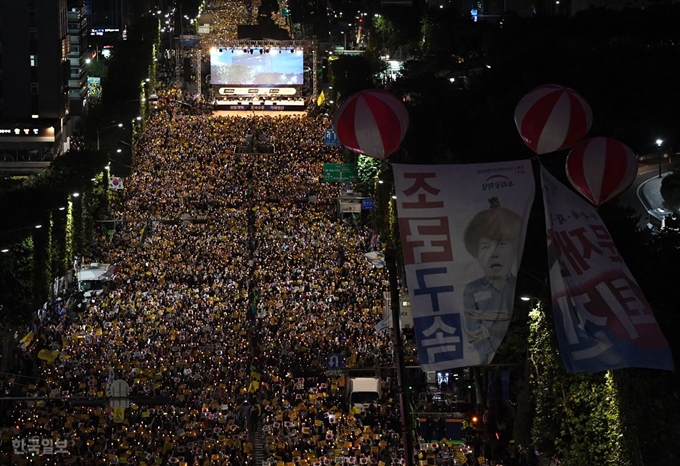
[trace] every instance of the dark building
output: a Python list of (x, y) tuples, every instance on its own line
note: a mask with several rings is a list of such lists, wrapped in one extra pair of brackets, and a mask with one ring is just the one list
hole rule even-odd
[(111, 32), (115, 31), (122, 32), (125, 28), (127, 22), (128, 12), (128, 2), (125, 0), (88, 0), (90, 22), (93, 30), (99, 30)]
[(70, 71), (68, 83), (69, 91), (69, 103), (70, 113), (72, 117), (77, 117), (82, 115), (86, 112), (87, 84), (87, 60), (91, 58), (91, 54), (88, 49), (88, 37), (89, 33), (87, 17), (87, 10), (83, 0), (68, 0), (67, 7), (68, 32), (70, 40), (70, 46), (68, 57), (70, 64)]
[(0, 2), (0, 172), (26, 173), (38, 171), (48, 166), (52, 160), (68, 149), (68, 132), (69, 106), (68, 83), (70, 72), (69, 56), (70, 42), (67, 23), (67, 0), (13, 0)]
[(86, 5), (88, 12), (90, 27), (95, 35), (123, 34), (130, 25), (138, 18), (153, 11), (161, 11), (165, 14), (169, 3), (168, 0), (87, 0)]

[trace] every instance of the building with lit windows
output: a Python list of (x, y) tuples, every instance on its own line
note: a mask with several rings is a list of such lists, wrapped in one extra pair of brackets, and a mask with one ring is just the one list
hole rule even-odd
[(68, 84), (70, 72), (69, 54), (70, 42), (67, 25), (67, 0), (12, 0), (0, 2), (0, 172), (23, 174), (37, 172), (45, 168), (68, 148), (69, 134), (69, 93)]
[(68, 57), (70, 64), (70, 72), (68, 81), (69, 95), (69, 103), (70, 113), (74, 120), (85, 113), (86, 107), (85, 105), (88, 91), (87, 84), (87, 60), (91, 59), (88, 47), (88, 37), (89, 33), (87, 15), (87, 8), (82, 0), (68, 0), (67, 24), (70, 41), (70, 47)]

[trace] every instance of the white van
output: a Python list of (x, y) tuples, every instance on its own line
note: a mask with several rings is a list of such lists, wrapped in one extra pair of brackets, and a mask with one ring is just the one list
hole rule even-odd
[(379, 402), (381, 398), (381, 380), (377, 377), (356, 377), (349, 379), (348, 390), (348, 403), (350, 407), (355, 406), (364, 411), (374, 402)]
[(103, 292), (104, 284), (113, 278), (115, 267), (110, 264), (92, 263), (82, 267), (77, 273), (78, 290), (83, 292), (85, 297), (97, 296)]

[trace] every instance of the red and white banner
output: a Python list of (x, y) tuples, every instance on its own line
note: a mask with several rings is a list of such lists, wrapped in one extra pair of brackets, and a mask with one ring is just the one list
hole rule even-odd
[(514, 306), (516, 275), (523, 251), (527, 221), (534, 197), (535, 183), (530, 160), (468, 165), (393, 165), (402, 246), (420, 364), (423, 372), (490, 363), (507, 331)]
[(638, 367), (673, 370), (672, 356), (667, 342), (657, 323), (650, 306), (618, 251), (607, 229), (594, 207), (553, 177), (545, 168), (541, 168), (541, 175), (546, 223), (552, 303), (560, 352), (567, 370), (571, 372), (595, 372), (630, 367)]

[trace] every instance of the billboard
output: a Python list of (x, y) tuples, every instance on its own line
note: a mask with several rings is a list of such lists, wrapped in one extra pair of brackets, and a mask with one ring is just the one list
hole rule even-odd
[(240, 49), (222, 47), (211, 49), (211, 84), (216, 85), (303, 85), (303, 50), (281, 49), (273, 47), (266, 53), (262, 47), (251, 47), (248, 52)]

